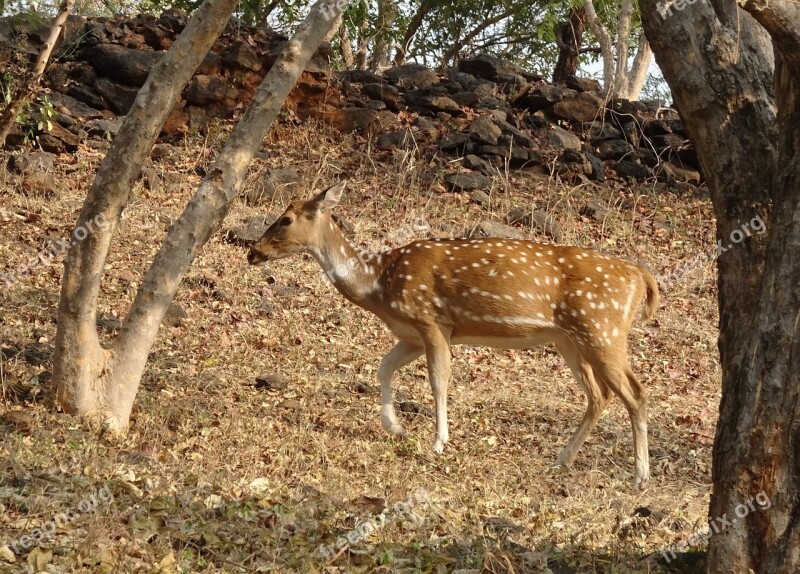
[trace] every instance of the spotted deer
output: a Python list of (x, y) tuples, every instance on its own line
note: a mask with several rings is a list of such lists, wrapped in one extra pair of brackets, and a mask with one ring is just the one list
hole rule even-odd
[(458, 344), (523, 349), (550, 343), (559, 351), (588, 398), (588, 405), (580, 425), (560, 455), (556, 464), (569, 466), (614, 394), (621, 398), (631, 419), (635, 460), (635, 487), (641, 487), (649, 477), (647, 426), (647, 392), (632, 371), (627, 358), (627, 336), (637, 309), (644, 298), (643, 318), (650, 319), (658, 307), (659, 295), (656, 279), (642, 266), (588, 249), (498, 238), (421, 240), (365, 259), (349, 244), (330, 212), (339, 202), (346, 184), (342, 181), (310, 200), (292, 203), (253, 246), (248, 255), (248, 263), (255, 265), (305, 252), (313, 256), (346, 299), (378, 316), (399, 340), (381, 362), (378, 371), (382, 404), (381, 423), (391, 434), (406, 434), (393, 406), (391, 381), (396, 371), (425, 354), (435, 403), (436, 431), (434, 451), (440, 454), (448, 441), (447, 392), (451, 363), (450, 345)]

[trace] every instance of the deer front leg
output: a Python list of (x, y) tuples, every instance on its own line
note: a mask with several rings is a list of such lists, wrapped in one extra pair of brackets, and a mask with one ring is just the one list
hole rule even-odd
[(406, 432), (396, 415), (393, 403), (391, 382), (396, 371), (418, 358), (422, 354), (423, 350), (419, 345), (408, 341), (401, 340), (383, 357), (378, 370), (378, 378), (381, 389), (381, 399), (382, 403), (381, 420), (382, 426), (394, 435), (404, 436)]
[(437, 453), (442, 453), (444, 448), (449, 439), (447, 415), (447, 392), (450, 375), (451, 355), (449, 341), (449, 334), (444, 334), (438, 326), (429, 329), (423, 336), (428, 366), (429, 378), (434, 397), (437, 430), (433, 450)]

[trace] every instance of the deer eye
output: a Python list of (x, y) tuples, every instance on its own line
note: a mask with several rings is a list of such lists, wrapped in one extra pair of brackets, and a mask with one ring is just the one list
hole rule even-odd
[(287, 226), (293, 223), (293, 219), (290, 217), (282, 217), (279, 223), (280, 226)]

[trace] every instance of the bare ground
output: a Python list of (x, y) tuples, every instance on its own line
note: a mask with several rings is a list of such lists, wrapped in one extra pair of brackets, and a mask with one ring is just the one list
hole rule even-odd
[[(49, 373), (62, 265), (55, 264), (0, 290), (0, 437), (0, 572), (457, 572), (552, 573), (701, 571), (692, 554), (664, 565), (662, 551), (704, 528), (710, 492), (710, 462), (719, 395), (716, 294), (713, 264), (696, 269), (665, 294), (655, 320), (633, 327), (629, 341), (632, 366), (650, 390), (651, 480), (645, 492), (634, 492), (631, 431), (622, 403), (613, 401), (570, 470), (552, 466), (583, 414), (585, 399), (562, 359), (550, 347), (518, 352), (456, 347), (450, 395), (450, 441), (443, 455), (433, 455), (432, 401), (423, 359), (405, 369), (394, 386), (402, 420), (410, 432), (407, 439), (389, 437), (380, 426), (376, 368), (394, 340), (378, 320), (343, 300), (326, 281), (309, 256), (276, 262), (265, 268), (247, 268), (244, 248), (224, 241), (222, 230), (204, 248), (175, 299), (188, 315), (163, 326), (141, 386), (128, 438), (108, 443), (54, 408)], [(255, 162), (245, 187), (255, 186), (270, 167), (292, 167), (305, 177), (310, 191), (346, 178), (352, 182), (339, 212), (355, 229), (357, 242), (377, 241), (423, 216), (433, 226), (430, 236), (450, 236), (487, 220), (500, 220), (512, 206), (543, 208), (565, 229), (564, 241), (642, 260), (658, 274), (669, 271), (713, 244), (713, 219), (707, 198), (674, 196), (612, 180), (603, 185), (572, 184), (534, 172), (504, 170), (495, 179), (491, 208), (470, 204), (465, 196), (445, 192), (440, 180), (444, 160), (427, 153), (376, 152), (367, 140), (338, 134), (316, 125), (294, 128), (283, 125), (272, 131), (264, 158)], [(124, 316), (150, 260), (199, 181), (219, 142), (214, 138), (190, 138), (168, 159), (155, 163), (159, 182), (137, 185), (109, 257), (102, 294), (103, 337), (112, 338), (114, 319)], [(59, 160), (54, 198), (24, 190), (8, 173), (0, 172), (0, 270), (20, 264), (51, 240), (70, 234), (101, 153), (88, 148)], [(256, 209), (237, 202), (225, 226), (251, 216), (279, 212), (288, 197)], [(370, 518), (376, 526), (368, 538), (337, 547), (336, 540)], [(589, 198), (609, 206), (609, 215), (599, 221), (578, 213)], [(25, 543), (65, 511), (53, 535), (25, 550)], [(319, 545), (333, 550), (329, 559), (323, 558)], [(528, 237), (545, 239), (530, 228)]]

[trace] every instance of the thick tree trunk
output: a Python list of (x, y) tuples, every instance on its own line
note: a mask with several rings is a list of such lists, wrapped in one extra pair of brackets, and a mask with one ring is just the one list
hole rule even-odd
[(96, 328), (96, 308), (102, 274), (113, 232), (128, 201), (130, 190), (139, 176), (142, 163), (146, 159), (167, 116), (177, 101), (182, 90), (224, 27), (237, 0), (208, 0), (194, 14), (182, 34), (154, 68), (138, 95), (111, 147), (99, 169), (85, 201), (76, 229), (86, 229), (87, 223), (103, 217), (109, 224), (106, 228), (96, 229), (71, 249), (66, 258), (58, 316), (58, 326), (55, 344), (53, 379), (58, 391), (58, 399), (67, 412), (89, 414), (114, 427), (123, 427), (127, 424), (119, 407), (108, 400), (108, 359), (114, 352), (101, 349)]
[(559, 54), (553, 74), (553, 84), (559, 84), (565, 82), (567, 78), (574, 77), (577, 72), (582, 39), (586, 23), (586, 13), (584, 7), (571, 8), (568, 20), (560, 25), (556, 33), (556, 41), (559, 47)]
[[(71, 252), (67, 261), (59, 315), (54, 376), (59, 388), (59, 396), (67, 410), (96, 418), (112, 431), (121, 432), (126, 429), (141, 376), (162, 318), (186, 270), (200, 249), (221, 223), (237, 193), (245, 171), (289, 92), (322, 39), (335, 24), (340, 11), (337, 5), (323, 0), (315, 5), (261, 84), (244, 116), (181, 217), (174, 223), (145, 278), (117, 339), (109, 352), (100, 349), (94, 324), (97, 292), (113, 225), (108, 233), (92, 233)], [(168, 54), (156, 67), (140, 93), (93, 185), (78, 225), (96, 213), (108, 213), (113, 224), (127, 201), (127, 190), (134, 179), (122, 154), (131, 152), (140, 163), (144, 157), (141, 147), (149, 150), (171, 106), (164, 104), (164, 99), (178, 94), (225, 24), (235, 2), (229, 0), (224, 4), (207, 1), (193, 17), (187, 28)], [(111, 182), (105, 169), (110, 157), (117, 157), (117, 177)], [(140, 115), (146, 109), (158, 117), (155, 121)], [(97, 197), (101, 184), (111, 192)], [(175, 82), (165, 82), (164, 74), (171, 74)], [(123, 190), (115, 183), (120, 179), (127, 182)], [(142, 135), (140, 125), (147, 125), (147, 133)]]
[[(752, 572), (756, 574), (788, 574), (800, 571), (800, 381), (797, 369), (800, 362), (800, 130), (800, 9), (794, 4), (744, 3), (745, 13), (728, 0), (687, 5), (680, 14), (674, 14), (672, 5), (659, 6), (657, 0), (640, 0), (644, 28), (694, 142), (708, 178), (717, 220), (720, 325), (719, 345), (722, 370), (722, 399), (713, 456), (713, 490), (709, 518), (712, 527), (707, 564), (709, 574)], [(767, 233), (746, 235), (742, 228), (759, 216), (766, 223)], [(770, 40), (774, 41), (777, 68)]]
[(27, 103), (34, 97), (38, 90), (39, 83), (60, 34), (75, 3), (75, 0), (63, 0), (47, 38), (43, 45), (33, 69), (28, 77), (22, 80), (18, 91), (13, 97), (0, 116), (0, 148), (4, 147), (6, 139), (12, 128), (17, 117)]

